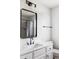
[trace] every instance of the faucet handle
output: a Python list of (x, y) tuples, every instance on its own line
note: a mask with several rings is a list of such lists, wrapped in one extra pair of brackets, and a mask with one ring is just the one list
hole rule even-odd
[(33, 43), (34, 45), (34, 40)]
[(28, 41), (27, 44), (28, 45), (29, 45)]

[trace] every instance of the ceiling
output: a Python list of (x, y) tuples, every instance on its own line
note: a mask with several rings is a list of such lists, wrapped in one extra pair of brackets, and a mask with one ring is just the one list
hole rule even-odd
[(42, 4), (49, 8), (51, 8), (55, 7), (59, 5), (59, 0), (39, 0)]

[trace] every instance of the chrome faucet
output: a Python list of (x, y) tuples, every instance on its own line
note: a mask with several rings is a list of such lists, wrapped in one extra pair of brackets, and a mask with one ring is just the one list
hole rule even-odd
[(34, 44), (33, 37), (31, 37), (30, 40), (30, 45)]
[(34, 44), (33, 37), (30, 38), (30, 43), (27, 42), (27, 45), (31, 45)]

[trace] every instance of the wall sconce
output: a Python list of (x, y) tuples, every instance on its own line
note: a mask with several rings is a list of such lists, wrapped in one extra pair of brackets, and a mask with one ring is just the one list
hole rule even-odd
[(51, 26), (43, 26), (43, 28), (54, 28)]
[(27, 0), (26, 0), (26, 4), (29, 6), (35, 5), (33, 6), (36, 7), (36, 4), (33, 3)]

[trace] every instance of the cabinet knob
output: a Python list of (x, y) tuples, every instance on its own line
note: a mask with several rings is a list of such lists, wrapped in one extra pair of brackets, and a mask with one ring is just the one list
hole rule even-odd
[(49, 48), (50, 50), (52, 49), (50, 48)]
[(28, 58), (23, 58), (26, 59)]
[(49, 57), (49, 55), (45, 55), (48, 57)]

